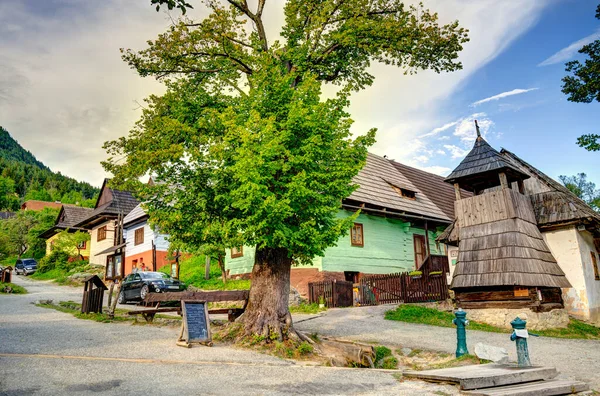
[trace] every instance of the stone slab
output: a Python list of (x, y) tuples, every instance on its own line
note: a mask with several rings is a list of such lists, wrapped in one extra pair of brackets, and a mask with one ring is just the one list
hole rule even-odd
[(472, 365), (442, 369), (419, 371), (408, 370), (403, 372), (403, 376), (431, 381), (447, 382), (459, 384), (461, 389), (468, 390), (486, 388), (552, 379), (558, 375), (558, 371), (554, 368), (537, 366), (525, 368), (520, 368), (515, 365), (501, 364), (492, 364)]
[(467, 395), (478, 396), (548, 396), (572, 394), (589, 390), (589, 386), (584, 382), (567, 380), (551, 379), (553, 380), (539, 381), (520, 384), (504, 386), (473, 391), (462, 392)]

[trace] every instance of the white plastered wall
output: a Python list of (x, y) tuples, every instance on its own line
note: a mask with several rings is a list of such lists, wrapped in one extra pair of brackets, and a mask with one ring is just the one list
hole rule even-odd
[(577, 231), (578, 239), (583, 266), (583, 270), (587, 295), (589, 314), (589, 321), (600, 324), (600, 280), (596, 280), (591, 255), (594, 254), (597, 262), (600, 266), (600, 258), (594, 245), (592, 233), (585, 231)]
[(564, 272), (572, 287), (563, 289), (563, 297), (565, 305), (570, 315), (583, 320), (596, 322), (600, 320), (600, 281), (595, 281), (591, 260), (590, 252), (594, 247), (591, 235), (586, 238), (587, 231), (578, 231), (575, 226), (541, 233), (548, 246), (559, 265)]

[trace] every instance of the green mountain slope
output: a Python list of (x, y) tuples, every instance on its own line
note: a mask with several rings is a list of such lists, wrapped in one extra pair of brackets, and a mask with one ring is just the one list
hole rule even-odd
[(26, 150), (16, 141), (11, 137), (7, 130), (0, 126), (0, 158), (17, 161), (30, 165), (34, 165), (42, 169), (49, 170), (42, 162), (38, 161), (32, 153)]
[(31, 153), (23, 148), (18, 142), (14, 140), (4, 128), (0, 127), (0, 210), (18, 210), (21, 203), (29, 199), (36, 199), (46, 201), (60, 201), (64, 203), (78, 204), (84, 206), (93, 206), (99, 190), (88, 183), (79, 181), (63, 175), (59, 172), (53, 172), (41, 162)]

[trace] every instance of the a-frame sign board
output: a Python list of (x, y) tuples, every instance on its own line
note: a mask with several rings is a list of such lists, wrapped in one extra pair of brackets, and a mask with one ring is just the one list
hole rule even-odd
[(209, 346), (212, 346), (212, 340), (210, 328), (210, 322), (208, 312), (207, 301), (181, 301), (182, 323), (182, 329), (178, 340), (177, 345), (190, 348), (192, 344), (201, 344)]

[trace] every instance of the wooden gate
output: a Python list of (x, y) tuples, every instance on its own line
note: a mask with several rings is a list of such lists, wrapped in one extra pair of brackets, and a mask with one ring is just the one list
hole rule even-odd
[(326, 306), (330, 308), (335, 307), (349, 307), (353, 305), (353, 282), (334, 280), (330, 281), (312, 282), (308, 284), (309, 290), (309, 303), (319, 303), (322, 296)]
[(441, 301), (449, 298), (447, 281), (448, 261), (446, 256), (429, 255), (425, 260), (420, 268), (422, 273), (411, 276), (408, 272), (378, 275), (370, 275), (362, 277), (358, 285), (357, 300), (357, 305), (374, 305), (394, 303), (411, 303), (437, 301)]

